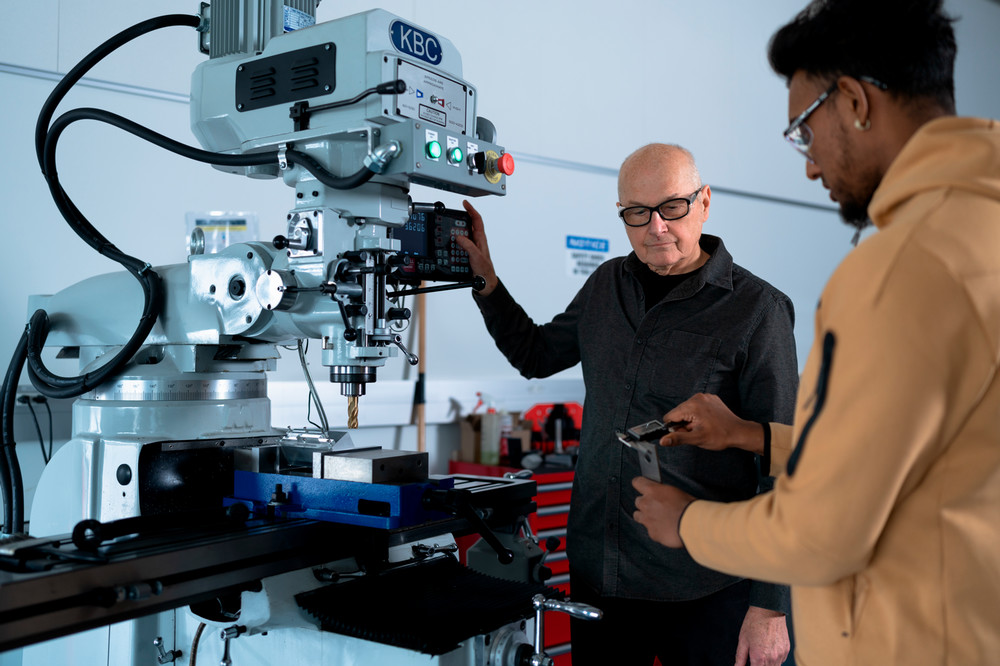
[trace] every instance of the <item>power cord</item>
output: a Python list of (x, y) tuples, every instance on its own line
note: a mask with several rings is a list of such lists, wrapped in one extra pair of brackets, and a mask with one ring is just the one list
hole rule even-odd
[(39, 395), (32, 398), (33, 402), (44, 404), (47, 412), (48, 420), (49, 448), (48, 446), (48, 459), (51, 460), (53, 455), (53, 414), (47, 398), (44, 396)]
[[(32, 401), (31, 397), (27, 395), (22, 395), (17, 398), (17, 402), (27, 406), (32, 417), (35, 426), (42, 455), (43, 463), (47, 465), (50, 458), (46, 451), (45, 444), (40, 425), (37, 415), (31, 403)], [(50, 421), (50, 450), (51, 448), (51, 420)]]

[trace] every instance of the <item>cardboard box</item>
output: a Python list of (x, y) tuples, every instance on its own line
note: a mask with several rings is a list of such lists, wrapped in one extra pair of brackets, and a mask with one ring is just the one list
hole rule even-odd
[(480, 460), (481, 436), (481, 415), (477, 414), (472, 414), (467, 416), (460, 421), (460, 436), (459, 461), (478, 463)]
[(501, 451), (500, 460), (484, 460), (482, 445), (482, 414), (472, 414), (467, 416), (460, 421), (460, 444), (458, 454), (459, 461), (489, 464), (511, 464), (515, 466), (520, 466), (520, 454), (530, 452), (532, 440), (531, 423), (519, 420), (519, 413), (512, 414), (513, 428), (508, 435), (509, 440), (518, 439), (517, 443), (511, 442), (514, 446), (508, 448), (508, 455), (503, 456), (503, 442), (500, 446)]
[(521, 462), (522, 456), (528, 453), (532, 450), (532, 431), (529, 423), (525, 422), (518, 422), (515, 427), (508, 435), (508, 442), (506, 460), (511, 466), (518, 467), (522, 467)]

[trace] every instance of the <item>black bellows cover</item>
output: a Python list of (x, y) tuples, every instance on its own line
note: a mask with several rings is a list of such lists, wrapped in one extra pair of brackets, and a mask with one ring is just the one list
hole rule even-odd
[(457, 648), (462, 641), (480, 634), (484, 634), (532, 615), (532, 596), (541, 594), (548, 598), (564, 599), (562, 591), (541, 584), (510, 581), (489, 576), (469, 569), (450, 557), (446, 557), (317, 589), (295, 596), (300, 607), (319, 620), (324, 630), (438, 656)]

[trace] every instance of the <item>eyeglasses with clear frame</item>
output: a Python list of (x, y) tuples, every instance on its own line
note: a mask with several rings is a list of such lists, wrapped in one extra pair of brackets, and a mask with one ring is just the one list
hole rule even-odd
[[(814, 136), (811, 129), (805, 122), (837, 88), (837, 81), (834, 81), (829, 88), (819, 96), (800, 114), (794, 119), (783, 133), (784, 138), (790, 143), (792, 147), (812, 162), (811, 149)], [(861, 76), (857, 79), (871, 84), (885, 91), (889, 86), (871, 77)]]
[(653, 211), (657, 212), (663, 221), (671, 221), (683, 218), (690, 212), (690, 207), (704, 188), (704, 184), (693, 193), (686, 197), (671, 198), (655, 206), (639, 206), (619, 207), (618, 215), (627, 226), (634, 227), (641, 227), (650, 223)]

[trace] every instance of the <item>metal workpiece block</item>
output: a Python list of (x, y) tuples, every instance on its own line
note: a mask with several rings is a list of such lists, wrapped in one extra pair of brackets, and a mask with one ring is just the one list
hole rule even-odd
[(353, 451), (322, 453), (322, 478), (328, 479), (369, 483), (399, 483), (420, 482), (428, 480), (428, 454), (424, 452), (404, 452), (372, 448)]

